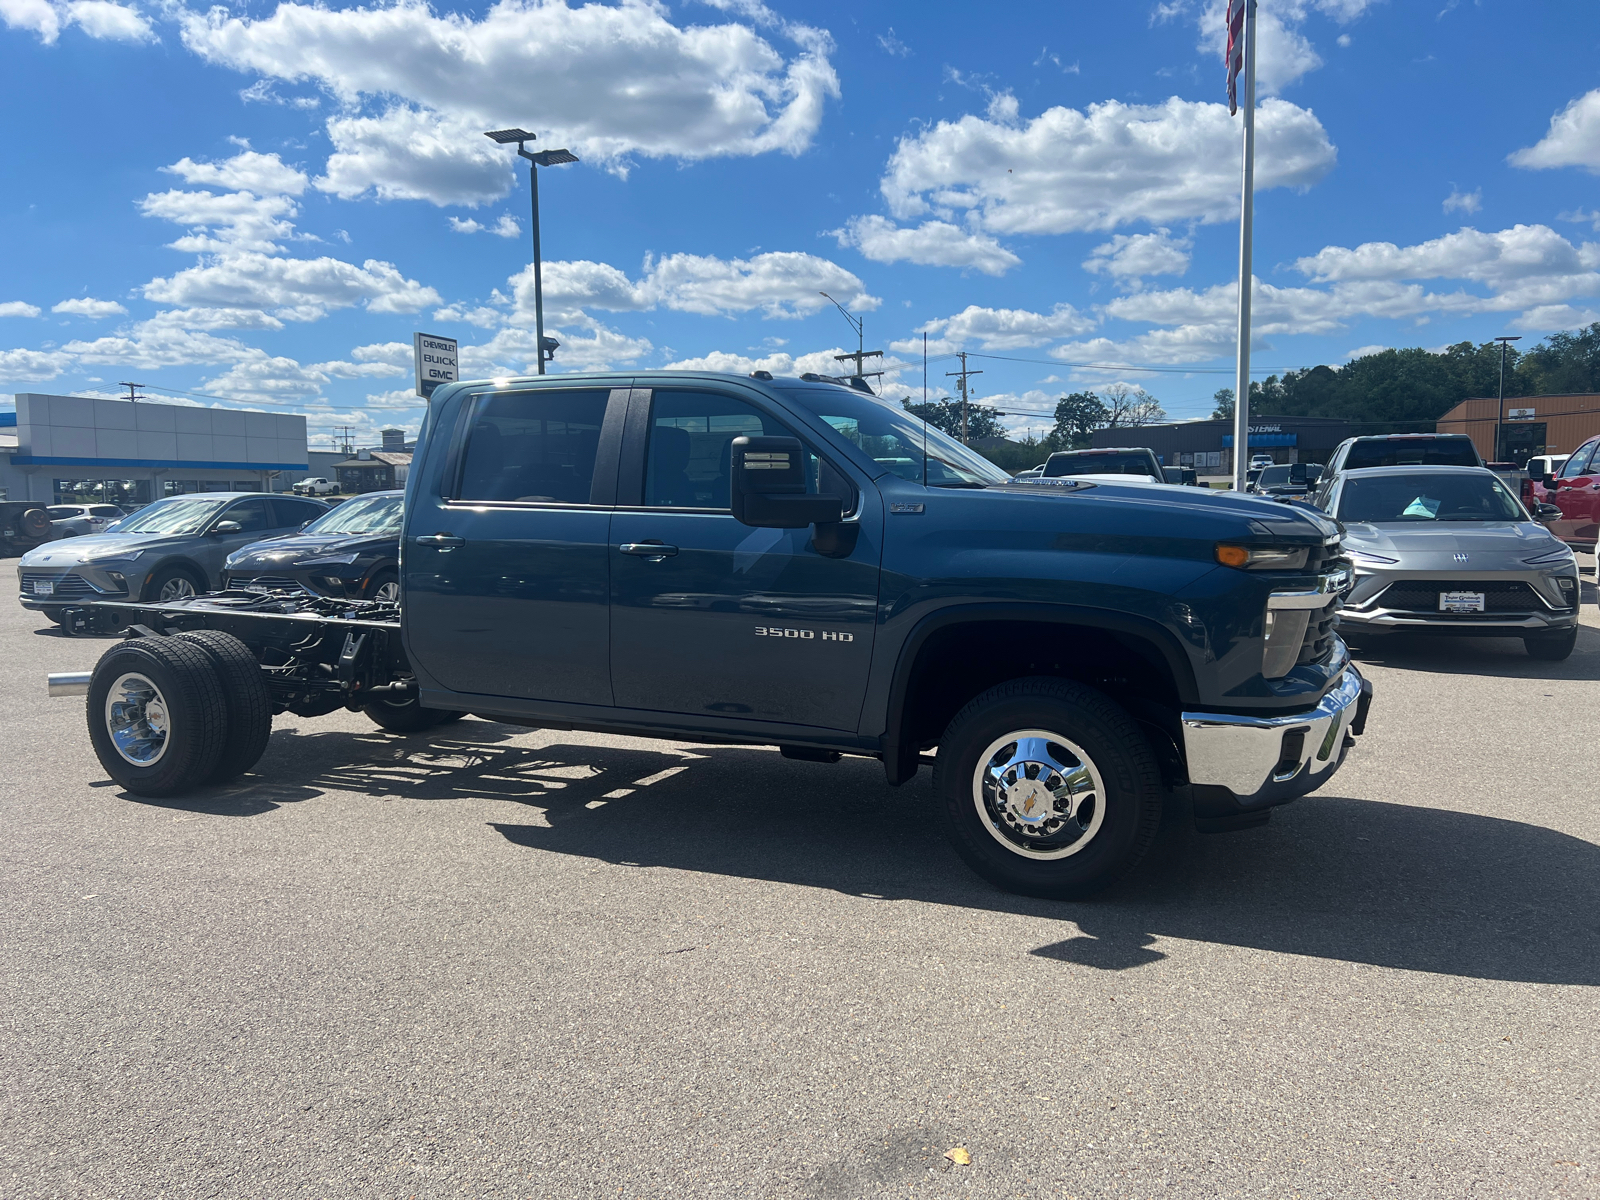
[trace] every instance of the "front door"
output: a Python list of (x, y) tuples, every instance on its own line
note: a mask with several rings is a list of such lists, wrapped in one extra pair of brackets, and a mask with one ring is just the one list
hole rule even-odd
[[(608, 609), (609, 477), (595, 490), (597, 452), (611, 395), (607, 389), (556, 389), (497, 392), (475, 397), (456, 479), (443, 487), (444, 496), (413, 495), (403, 556), (408, 647), (420, 666), (445, 688), (456, 692), (592, 705), (610, 705)], [(619, 389), (617, 404), (626, 405), (627, 390)]]
[(881, 520), (876, 504), (857, 504), (855, 488), (835, 467), (813, 455), (808, 458), (812, 489), (841, 495), (845, 509), (866, 508), (855, 549), (846, 557), (826, 558), (810, 547), (811, 530), (759, 529), (740, 524), (729, 512), (730, 443), (738, 436), (795, 436), (778, 415), (750, 400), (709, 390), (657, 389), (652, 396), (636, 391), (630, 427), (645, 433), (625, 455), (611, 532), (612, 682), (617, 706), (675, 714), (718, 715), (854, 731), (858, 724), (871, 656), (881, 543)]
[(1560, 468), (1557, 478), (1548, 482), (1546, 499), (1561, 509), (1562, 517), (1548, 523), (1551, 532), (1564, 541), (1586, 544), (1594, 544), (1600, 531), (1600, 464), (1593, 460), (1600, 451), (1600, 441), (1590, 441), (1583, 444)]
[[(235, 551), (251, 543), (294, 530), (278, 526), (275, 511), (265, 497), (240, 500), (228, 505), (216, 517), (204, 542), (197, 547), (194, 554), (207, 573), (208, 587), (219, 588), (221, 569), (226, 558)], [(229, 521), (237, 523), (240, 527), (237, 532), (216, 533), (217, 525)]]

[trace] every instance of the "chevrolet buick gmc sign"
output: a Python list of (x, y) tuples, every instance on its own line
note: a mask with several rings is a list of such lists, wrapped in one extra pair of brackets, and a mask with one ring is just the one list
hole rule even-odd
[(416, 381), (416, 394), (426, 398), (439, 386), (459, 380), (457, 342), (453, 339), (419, 333), (415, 333), (414, 338)]

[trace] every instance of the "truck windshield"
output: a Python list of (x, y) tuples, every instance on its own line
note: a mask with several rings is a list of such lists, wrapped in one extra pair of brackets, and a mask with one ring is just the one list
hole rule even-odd
[(1143, 452), (1125, 453), (1078, 453), (1066, 452), (1051, 455), (1044, 472), (1045, 477), (1058, 477), (1091, 474), (1125, 474), (1160, 478), (1151, 456)]
[(1530, 519), (1520, 503), (1493, 476), (1445, 473), (1437, 475), (1395, 476), (1346, 480), (1334, 515), (1346, 523), (1400, 523), (1462, 521), (1526, 521)]
[(369, 497), (348, 501), (306, 526), (302, 533), (327, 535), (398, 534), (401, 528), (403, 495), (387, 495)]
[(187, 498), (173, 498), (153, 503), (119, 524), (116, 533), (131, 534), (187, 535), (200, 532), (217, 511), (220, 501), (213, 499)]
[(887, 470), (907, 481), (938, 487), (979, 488), (1009, 483), (1010, 475), (964, 445), (899, 408), (880, 399), (845, 388), (825, 385), (787, 389), (784, 393), (813, 412)]

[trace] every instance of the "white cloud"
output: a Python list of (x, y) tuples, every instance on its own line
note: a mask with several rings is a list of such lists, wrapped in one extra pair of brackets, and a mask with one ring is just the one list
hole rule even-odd
[[(1259, 6), (1257, 13), (1257, 87), (1262, 94), (1275, 94), (1322, 65), (1322, 60), (1301, 28), (1312, 12), (1318, 12), (1342, 24), (1348, 24), (1361, 16), (1375, 0), (1279, 0), (1275, 4)], [(1199, 15), (1201, 49), (1221, 61), (1226, 49), (1226, 0), (1208, 0)], [(1341, 47), (1350, 45), (1348, 35), (1341, 35), (1337, 41)]]
[(134, 8), (113, 3), (108, 0), (74, 0), (65, 6), (70, 21), (83, 29), (89, 36), (99, 39), (138, 42), (155, 40), (155, 35), (149, 21)]
[(1510, 322), (1511, 327), (1530, 332), (1550, 332), (1584, 327), (1600, 321), (1600, 312), (1592, 308), (1579, 308), (1566, 304), (1537, 306), (1526, 311)]
[(841, 245), (855, 248), (872, 261), (888, 263), (907, 261), (920, 265), (948, 266), (976, 270), (996, 277), (1021, 263), (1021, 259), (988, 235), (970, 232), (946, 221), (927, 221), (914, 228), (900, 228), (880, 215), (853, 217), (844, 228), (831, 231)]
[[(903, 219), (965, 211), (978, 228), (995, 234), (1045, 234), (1110, 229), (1140, 220), (1160, 224), (1191, 220), (1214, 222), (1236, 219), (1238, 202), (1238, 127), (1223, 105), (1173, 99), (1158, 105), (1129, 105), (1115, 100), (1090, 106), (1086, 112), (1057, 106), (1026, 122), (966, 116), (955, 122), (942, 122), (898, 144), (880, 186), (892, 212)], [(1256, 188), (1310, 187), (1333, 167), (1337, 153), (1313, 113), (1281, 100), (1269, 99), (1259, 107)]]
[(142, 214), (189, 227), (191, 232), (168, 245), (173, 249), (199, 254), (229, 249), (273, 252), (280, 249), (279, 242), (293, 234), (292, 217), (298, 212), (296, 203), (284, 195), (260, 197), (245, 191), (217, 194), (206, 191), (170, 190), (164, 193), (146, 195), (138, 204)]
[(177, 175), (190, 184), (213, 185), (228, 189), (252, 192), (259, 196), (278, 195), (302, 195), (309, 183), (308, 175), (295, 168), (283, 163), (278, 153), (265, 154), (247, 150), (222, 162), (198, 163), (187, 157), (161, 170)]
[[(1025, 310), (970, 306), (954, 316), (930, 321), (918, 330), (930, 334), (929, 352), (947, 353), (976, 343), (988, 350), (1016, 349), (1037, 346), (1058, 338), (1078, 335), (1094, 328), (1099, 322), (1063, 302), (1044, 314)], [(905, 339), (890, 343), (891, 349), (904, 353), (921, 353), (921, 339)]]
[(488, 232), (504, 238), (515, 238), (521, 234), (521, 226), (517, 219), (509, 214), (503, 214), (493, 226), (487, 226), (471, 218), (449, 217), (450, 228), (456, 232), (470, 234), (482, 232)]
[(139, 324), (122, 334), (85, 341), (68, 342), (62, 349), (78, 358), (79, 362), (153, 369), (171, 366), (241, 362), (264, 354), (232, 338), (219, 338), (207, 333), (179, 329), (159, 320)]
[(1566, 277), (1590, 275), (1600, 262), (1600, 246), (1590, 243), (1578, 248), (1546, 225), (1521, 225), (1488, 234), (1468, 227), (1443, 237), (1403, 248), (1387, 242), (1367, 242), (1353, 249), (1331, 246), (1297, 261), (1296, 268), (1316, 281), (1383, 280), (1449, 278), (1467, 279), (1499, 288), (1536, 277)]
[(355, 362), (370, 363), (385, 363), (402, 369), (412, 366), (414, 361), (414, 350), (412, 344), (397, 341), (393, 342), (370, 344), (354, 348), (350, 356)]
[(306, 367), (291, 358), (267, 355), (258, 351), (256, 355), (231, 367), (227, 372), (204, 382), (199, 390), (255, 403), (290, 403), (303, 402), (320, 394), (321, 386), (329, 381), (328, 374), (314, 366)]
[[(652, 344), (645, 338), (632, 338), (594, 321), (581, 324), (547, 326), (546, 335), (561, 341), (552, 370), (600, 370), (633, 363), (653, 351)], [(459, 351), (464, 378), (536, 373), (535, 332), (530, 328), (509, 327), (501, 330), (488, 342), (477, 346), (461, 346)]]
[(1529, 169), (1547, 169), (1571, 166), (1582, 167), (1591, 173), (1600, 174), (1600, 87), (1570, 102), (1566, 108), (1552, 117), (1546, 136), (1533, 146), (1521, 149), (1508, 156), (1512, 165)]
[(56, 304), (51, 311), (55, 313), (81, 316), (96, 319), (117, 315), (125, 315), (128, 311), (122, 304), (112, 301), (106, 301), (90, 298), (72, 298)]
[[(56, 8), (46, 0), (0, 0), (0, 16), (8, 28), (35, 32), (45, 45), (53, 44), (58, 38), (61, 25), (61, 19)], [(7, 353), (30, 353), (22, 350)]]
[(209, 331), (226, 329), (239, 330), (279, 330), (285, 327), (283, 321), (258, 309), (207, 307), (165, 310), (142, 324), (147, 328), (169, 327), (176, 329)]
[[(418, 4), (337, 9), (283, 1), (263, 19), (234, 16), (219, 8), (181, 17), (184, 43), (209, 61), (277, 80), (317, 83), (335, 95), (347, 111), (328, 125), (336, 152), (320, 185), (340, 195), (418, 196), (440, 203), (477, 203), (504, 195), (513, 183), (515, 158), (481, 136), (519, 114), (539, 114), (541, 144), (569, 145), (587, 160), (623, 170), (629, 155), (685, 159), (805, 150), (816, 133), (827, 100), (840, 95), (827, 34), (803, 25), (783, 23), (764, 10), (734, 10), (774, 27), (798, 46), (789, 59), (744, 23), (675, 27), (664, 5), (645, 0), (571, 7), (563, 0), (494, 4), (480, 20)], [(358, 115), (362, 102), (381, 100), (386, 108), (377, 115)]]
[[(679, 253), (645, 260), (642, 278), (637, 283), (616, 267), (591, 261), (553, 262), (543, 264), (543, 282), (547, 319), (568, 319), (588, 308), (616, 311), (641, 311), (658, 307), (710, 316), (759, 311), (768, 317), (800, 317), (830, 305), (819, 293), (825, 290), (847, 307), (865, 311), (879, 307), (879, 299), (867, 294), (860, 278), (829, 260), (799, 252), (768, 252), (745, 259), (728, 259)], [(516, 322), (530, 324), (534, 310), (532, 265), (510, 278), (515, 292)]]
[(876, 39), (880, 47), (887, 53), (895, 57), (905, 58), (911, 56), (912, 52), (908, 46), (897, 37), (892, 26), (890, 26), (885, 34), (877, 34)]
[(1600, 211), (1588, 211), (1580, 207), (1576, 209), (1559, 213), (1557, 219), (1571, 223), (1588, 223), (1594, 231), (1600, 232)]
[(57, 351), (38, 351), (26, 349), (0, 350), (0, 382), (13, 384), (42, 382), (58, 377), (71, 363), (70, 355)]
[(1191, 239), (1173, 238), (1164, 226), (1149, 234), (1129, 235), (1116, 235), (1109, 241), (1094, 248), (1089, 259), (1081, 265), (1090, 273), (1106, 273), (1119, 282), (1137, 287), (1145, 276), (1169, 274), (1180, 275), (1185, 274), (1190, 262)]
[(369, 312), (408, 313), (442, 302), (436, 290), (404, 277), (393, 264), (369, 258), (361, 267), (326, 256), (313, 259), (289, 259), (252, 251), (229, 255), (217, 262), (181, 270), (169, 278), (155, 278), (143, 287), (146, 298), (162, 304), (266, 310), (285, 320), (316, 320), (330, 309), (345, 308), (364, 303)]
[(486, 307), (468, 308), (458, 305), (451, 305), (435, 310), (432, 315), (432, 320), (439, 322), (463, 322), (483, 328), (494, 328), (502, 324), (505, 319), (504, 315), (495, 309)]
[(1481, 188), (1465, 194), (1455, 187), (1443, 202), (1442, 206), (1444, 212), (1459, 211), (1469, 214), (1478, 212), (1482, 205), (1482, 197)]
[(0, 302), (0, 318), (14, 317), (33, 318), (37, 317), (41, 314), (41, 310), (38, 306), (22, 301)]
[(1379, 353), (1392, 348), (1383, 344), (1369, 344), (1358, 347), (1346, 352), (1344, 356), (1347, 361), (1352, 360)]

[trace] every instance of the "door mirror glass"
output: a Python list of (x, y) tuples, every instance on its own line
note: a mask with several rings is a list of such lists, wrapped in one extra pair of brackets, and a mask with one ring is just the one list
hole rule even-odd
[(1292, 464), (1289, 469), (1289, 481), (1292, 485), (1305, 486), (1308, 482), (1308, 472), (1305, 464)]
[(1545, 521), (1562, 518), (1563, 512), (1559, 506), (1548, 503), (1539, 503), (1534, 506), (1534, 516), (1537, 521)]
[(731, 442), (730, 507), (734, 518), (748, 526), (766, 528), (802, 528), (815, 524), (836, 524), (842, 520), (842, 503), (837, 495), (806, 494), (805, 449), (797, 438), (740, 436)]
[(224, 535), (235, 534), (241, 532), (242, 528), (241, 524), (237, 521), (233, 520), (224, 520), (218, 522), (213, 528), (213, 533), (219, 535)]

